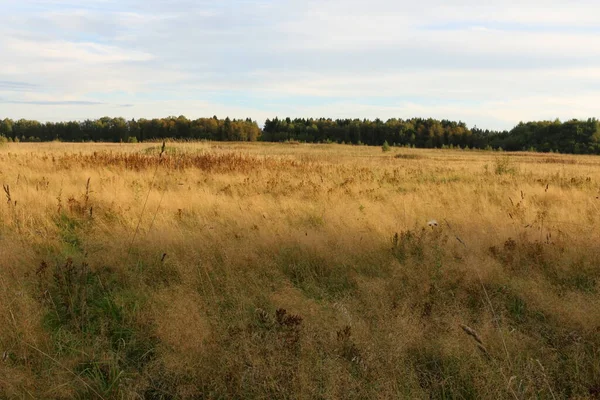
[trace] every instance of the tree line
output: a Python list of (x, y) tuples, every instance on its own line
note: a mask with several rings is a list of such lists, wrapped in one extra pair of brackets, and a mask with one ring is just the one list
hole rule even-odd
[(256, 122), (250, 119), (240, 120), (233, 119), (203, 118), (191, 120), (183, 116), (157, 119), (126, 120), (122, 118), (113, 118), (105, 117), (95, 120), (41, 123), (37, 121), (21, 119), (16, 121), (5, 119), (0, 122), (0, 136), (4, 137), (9, 141), (51, 141), (55, 140), (71, 142), (132, 142), (171, 138), (176, 139), (228, 141), (256, 141), (260, 136), (261, 130)]
[(517, 151), (522, 150), (584, 154), (600, 154), (600, 122), (594, 118), (586, 120), (552, 121), (522, 122), (509, 131), (484, 130), (476, 127), (469, 129), (464, 122), (420, 118), (379, 120), (339, 119), (276, 119), (266, 119), (262, 134), (262, 140), (271, 141), (295, 141), (318, 142), (329, 141), (382, 146), (383, 144), (421, 148), (439, 148), (452, 147)]
[(600, 154), (600, 122), (594, 118), (583, 120), (522, 122), (509, 131), (484, 130), (477, 127), (470, 129), (464, 122), (420, 118), (379, 120), (357, 119), (300, 118), (266, 119), (262, 130), (257, 123), (249, 118), (244, 120), (209, 118), (190, 119), (180, 116), (157, 119), (128, 120), (106, 117), (94, 120), (43, 123), (32, 120), (12, 120), (7, 118), (0, 121), (0, 140), (11, 141), (58, 141), (132, 142), (165, 139), (231, 141), (267, 141), (271, 142), (292, 141), (318, 143), (334, 142), (351, 144), (405, 146), (420, 148), (438, 148), (453, 147), (515, 151), (526, 150), (582, 154)]

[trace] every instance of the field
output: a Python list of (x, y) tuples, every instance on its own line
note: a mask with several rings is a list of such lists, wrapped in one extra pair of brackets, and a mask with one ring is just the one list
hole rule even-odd
[(161, 143), (119, 144), (14, 143), (0, 147), (0, 180), (4, 185), (0, 210), (0, 398), (197, 399), (254, 398), (348, 399), (427, 398), (461, 399), (600, 398), (600, 157), (448, 150), (421, 150), (338, 145), (209, 143), (168, 144), (161, 154)]

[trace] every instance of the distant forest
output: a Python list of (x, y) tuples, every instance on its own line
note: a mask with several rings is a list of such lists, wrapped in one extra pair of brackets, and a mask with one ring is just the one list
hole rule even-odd
[(583, 154), (600, 154), (600, 121), (594, 118), (586, 120), (521, 122), (510, 131), (490, 131), (476, 127), (469, 129), (464, 122), (418, 118), (381, 120), (337, 119), (277, 119), (266, 119), (262, 130), (254, 120), (219, 119), (215, 117), (190, 120), (183, 116), (157, 119), (126, 120), (122, 118), (112, 118), (106, 117), (95, 120), (41, 123), (33, 120), (0, 119), (0, 141), (51, 141), (55, 140), (73, 142), (133, 142), (165, 139), (231, 141), (262, 141), (275, 142), (290, 141), (320, 143), (336, 143), (375, 145), (405, 146), (420, 148), (462, 148), (515, 151), (523, 150)]

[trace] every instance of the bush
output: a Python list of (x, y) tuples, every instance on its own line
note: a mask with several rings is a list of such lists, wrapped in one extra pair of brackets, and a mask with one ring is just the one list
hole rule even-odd
[(384, 152), (388, 152), (391, 151), (391, 148), (387, 141), (385, 141), (382, 147), (382, 151)]
[(508, 174), (513, 174), (516, 172), (516, 168), (512, 165), (512, 162), (509, 156), (504, 156), (502, 157), (497, 157), (494, 162), (495, 166), (495, 174), (499, 175)]
[(137, 137), (135, 136), (130, 136), (128, 139), (128, 143), (138, 143)]

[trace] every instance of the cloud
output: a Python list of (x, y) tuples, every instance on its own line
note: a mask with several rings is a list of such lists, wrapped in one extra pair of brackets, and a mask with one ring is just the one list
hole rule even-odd
[(14, 92), (23, 91), (32, 91), (39, 87), (37, 85), (25, 82), (11, 81), (0, 81), (0, 92), (5, 91), (16, 91)]
[(588, 117), (598, 113), (591, 105), (600, 103), (600, 27), (597, 21), (600, 5), (597, 1), (577, 0), (568, 3), (558, 0), (502, 0), (497, 2), (425, 0), (421, 2), (382, 0), (227, 0), (221, 1), (91, 0), (84, 3), (68, 0), (36, 0), (25, 2), (0, 1), (7, 17), (0, 26), (0, 59), (11, 61), (0, 63), (0, 96), (12, 102), (3, 102), (3, 115), (42, 119), (84, 118), (124, 111), (126, 117), (151, 117), (181, 113), (191, 117), (216, 114), (261, 119), (274, 115), (372, 117), (410, 117), (414, 115), (466, 120), (470, 125), (507, 129), (522, 119)]
[(30, 58), (42, 63), (55, 61), (63, 64), (68, 63), (76, 63), (79, 65), (87, 65), (110, 64), (123, 62), (142, 61), (147, 61), (152, 60), (153, 56), (144, 52), (91, 42), (72, 42), (57, 40), (30, 40), (14, 38), (8, 38), (3, 41), (4, 47), (13, 57), (20, 58)]
[(87, 106), (102, 105), (106, 103), (91, 101), (28, 101), (12, 100), (0, 99), (0, 103), (11, 104), (37, 105), (42, 106), (53, 106), (60, 105), (65, 106), (63, 105), (76, 106)]

